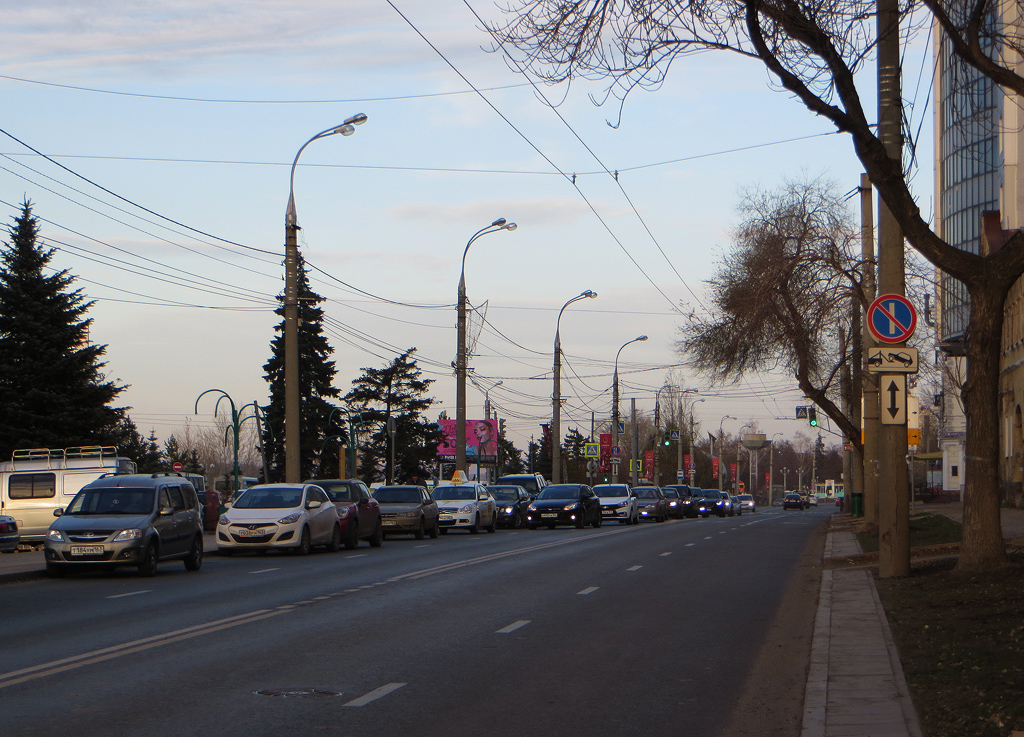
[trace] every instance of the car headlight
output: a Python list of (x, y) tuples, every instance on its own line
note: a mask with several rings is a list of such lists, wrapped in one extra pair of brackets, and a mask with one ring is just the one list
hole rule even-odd
[(143, 530), (139, 529), (125, 529), (118, 533), (118, 535), (114, 538), (113, 542), (120, 542), (140, 539), (143, 534)]
[(337, 508), (339, 518), (342, 519), (346, 518), (351, 513), (352, 507), (346, 506)]
[(530, 504), (528, 508), (529, 513), (530, 512), (536, 512), (537, 508), (534, 504)]
[(420, 513), (417, 511), (410, 511), (406, 512), (400, 512), (397, 516), (401, 517), (410, 518), (417, 517)]
[(504, 513), (508, 514), (512, 514), (514, 510), (514, 507), (510, 506), (504, 508)]
[(671, 501), (668, 505), (674, 507), (678, 505), (677, 501)]
[(578, 503), (571, 503), (573, 504), (568, 504), (563, 507), (564, 512), (565, 511), (569, 511), (577, 509), (579, 505)]
[(462, 514), (466, 514), (470, 513), (474, 511), (474, 504), (468, 504), (458, 509), (458, 513)]
[(621, 502), (616, 506), (620, 509), (625, 508), (629, 506), (629, 502), (627, 501), (623, 501), (625, 502)]
[(278, 520), (278, 524), (285, 524), (283, 525), (293, 524), (299, 520), (301, 516), (301, 513), (295, 513)]
[(61, 531), (52, 529), (48, 531), (48, 540), (56, 542), (66, 542), (65, 538)]
[(221, 516), (219, 520), (219, 525), (226, 525), (224, 526), (231, 524), (230, 519), (225, 516)]

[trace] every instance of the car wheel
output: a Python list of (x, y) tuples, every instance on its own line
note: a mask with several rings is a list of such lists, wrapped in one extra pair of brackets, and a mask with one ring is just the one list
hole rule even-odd
[(603, 522), (600, 512), (598, 511), (592, 524), (593, 528), (597, 529), (602, 526)]
[(434, 523), (429, 532), (430, 539), (437, 539), (440, 531), (439, 528), (439, 521), (435, 518)]
[(513, 525), (514, 529), (522, 529), (526, 527), (526, 523), (523, 514), (521, 510), (516, 510), (514, 517), (514, 523)]
[(338, 552), (342, 546), (342, 537), (339, 525), (334, 525), (331, 541), (327, 546), (327, 550), (330, 552)]
[(737, 511), (737, 516), (742, 516), (742, 508)]
[(375, 548), (379, 548), (383, 545), (384, 537), (382, 523), (378, 518), (377, 526), (374, 533), (368, 540), (371, 547)]
[(189, 555), (183, 560), (186, 570), (191, 571), (196, 571), (200, 570), (203, 560), (203, 544), (201, 536), (197, 536), (194, 540)]
[(155, 543), (150, 543), (147, 547), (138, 566), (139, 575), (143, 577), (151, 577), (156, 575), (158, 563), (157, 550)]
[(312, 547), (311, 540), (311, 536), (308, 527), (303, 527), (303, 528), (298, 546), (294, 550), (296, 555), (304, 556), (308, 555)]
[(586, 517), (585, 511), (578, 516), (574, 526), (578, 529), (584, 529), (586, 525)]
[(425, 521), (421, 516), (418, 528), (414, 532), (415, 539), (419, 540), (423, 540), (426, 536)]
[(348, 550), (353, 550), (357, 548), (359, 544), (358, 524), (354, 520), (349, 523), (347, 532), (348, 532), (344, 542), (344, 547)]
[(52, 578), (61, 578), (64, 576), (65, 572), (64, 568), (60, 566), (54, 565), (48, 563), (46, 566), (46, 571), (48, 576)]
[(487, 533), (494, 533), (496, 530), (496, 526), (497, 522), (496, 517), (496, 513), (492, 513), (490, 524), (486, 527)]
[(469, 528), (469, 532), (474, 535), (479, 533), (481, 528), (480, 529), (479, 513), (477, 513), (474, 518), (474, 522)]

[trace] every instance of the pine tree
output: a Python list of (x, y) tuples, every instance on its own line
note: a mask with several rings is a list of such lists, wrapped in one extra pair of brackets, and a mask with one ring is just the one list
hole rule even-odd
[[(438, 425), (423, 418), (422, 414), (434, 403), (434, 399), (426, 395), (432, 380), (421, 378), (422, 373), (413, 357), (416, 349), (410, 348), (382, 369), (362, 368), (363, 374), (353, 381), (353, 388), (344, 398), (352, 415), (359, 415), (361, 424), (360, 467), (362, 477), (367, 483), (390, 477), (399, 483), (414, 478), (424, 479), (429, 477), (437, 459), (437, 447), (441, 439), (441, 433)], [(395, 419), (395, 473), (391, 476), (388, 437), (386, 428), (389, 417)]]
[(26, 201), (8, 231), (10, 238), (0, 254), (0, 405), (4, 413), (0, 428), (0, 458), (9, 458), (13, 450), (23, 448), (59, 448), (90, 445), (116, 445), (121, 436), (118, 424), (126, 409), (109, 405), (126, 388), (104, 379), (102, 358), (107, 347), (89, 342), (90, 319), (84, 316), (93, 302), (86, 302), (80, 290), (71, 288), (74, 280), (65, 269), (48, 274), (54, 251), (38, 244), (39, 222), (33, 215), (31, 203)]
[(157, 442), (155, 431), (151, 430), (148, 440), (143, 438), (133, 420), (126, 414), (118, 424), (117, 430), (120, 436), (120, 440), (117, 444), (118, 455), (129, 458), (135, 463), (138, 473), (151, 473), (164, 470), (163, 454)]
[[(336, 372), (334, 361), (330, 360), (333, 350), (323, 333), (324, 311), (318, 306), (324, 299), (310, 289), (304, 260), (300, 257), (298, 265), (298, 316), (300, 423), (300, 466), (302, 479), (312, 478), (315, 473), (325, 478), (337, 472), (337, 452), (329, 447), (324, 449), (326, 438), (344, 434), (340, 413), (331, 414), (334, 407), (327, 399), (339, 397), (340, 392), (332, 385)], [(263, 368), (270, 387), (270, 403), (262, 408), (266, 423), (264, 440), (269, 468), (265, 470), (265, 477), (271, 481), (282, 481), (285, 474), (285, 458), (284, 332), (284, 307), (282, 294), (281, 305), (274, 312), (283, 318), (275, 329), (276, 334), (271, 343), (271, 357)]]
[(174, 463), (181, 463), (183, 472), (194, 473), (203, 473), (203, 467), (199, 460), (199, 454), (197, 448), (183, 448), (173, 433), (164, 443), (163, 455), (165, 459), (162, 470), (168, 471), (172, 470)]
[(519, 474), (524, 472), (524, 466), (522, 456), (522, 451), (516, 448), (512, 442), (507, 438), (504, 426), (504, 420), (500, 420), (499, 425), (498, 451), (500, 470), (500, 474)]

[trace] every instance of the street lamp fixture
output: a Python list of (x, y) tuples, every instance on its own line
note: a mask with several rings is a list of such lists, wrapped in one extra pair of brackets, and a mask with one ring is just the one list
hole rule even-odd
[(514, 222), (509, 222), (504, 218), (499, 218), (487, 226), (474, 233), (467, 243), (462, 256), (457, 306), (458, 315), (457, 330), (457, 339), (456, 376), (457, 380), (456, 415), (456, 470), (466, 474), (466, 376), (467, 372), (466, 319), (467, 302), (465, 278), (465, 260), (470, 247), (479, 237), (502, 230), (513, 231), (518, 227)]
[(552, 428), (551, 432), (552, 444), (552, 483), (561, 483), (560, 444), (561, 435), (560, 428), (560, 412), (561, 406), (560, 383), (561, 359), (560, 334), (560, 319), (565, 309), (570, 305), (581, 300), (597, 298), (598, 294), (588, 289), (565, 303), (560, 310), (556, 322), (556, 330), (554, 342), (553, 379), (552, 412)]
[(284, 365), (285, 421), (284, 445), (285, 449), (285, 482), (297, 483), (301, 481), (300, 427), (300, 401), (298, 319), (298, 267), (299, 255), (297, 241), (298, 224), (294, 198), (294, 175), (299, 158), (306, 147), (314, 141), (337, 134), (348, 136), (355, 132), (355, 127), (366, 122), (367, 116), (361, 113), (347, 119), (341, 124), (318, 133), (300, 147), (291, 166), (289, 196), (286, 214), (284, 325), (285, 358)]
[[(618, 444), (619, 408), (618, 359), (623, 349), (630, 344), (637, 342), (642, 342), (648, 340), (648, 336), (642, 335), (623, 344), (617, 352), (614, 363), (613, 382), (612, 425), (612, 446), (617, 448)], [(612, 460), (613, 470), (613, 482), (618, 482), (618, 466), (617, 459), (613, 456)]]

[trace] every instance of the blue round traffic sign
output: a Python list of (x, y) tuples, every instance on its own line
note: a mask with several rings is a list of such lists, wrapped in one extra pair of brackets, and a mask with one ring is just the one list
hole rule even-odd
[(894, 294), (888, 294), (877, 297), (868, 309), (867, 318), (869, 330), (876, 339), (885, 343), (900, 343), (906, 341), (915, 332), (917, 317), (916, 311), (911, 302), (905, 296)]

